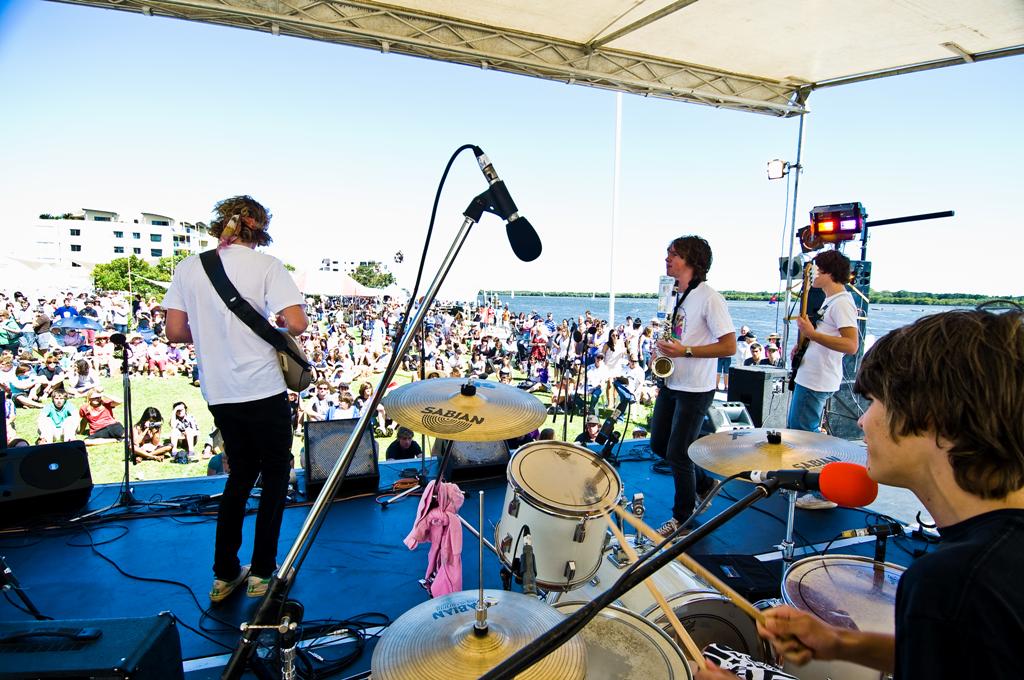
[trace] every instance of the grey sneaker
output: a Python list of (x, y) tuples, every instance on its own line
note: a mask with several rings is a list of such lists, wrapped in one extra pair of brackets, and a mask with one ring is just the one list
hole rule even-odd
[(679, 522), (673, 517), (665, 522), (657, 529), (657, 533), (663, 537), (667, 537), (675, 533), (679, 527)]
[(835, 502), (819, 497), (814, 494), (809, 493), (797, 498), (795, 505), (797, 508), (805, 510), (829, 510), (838, 507)]

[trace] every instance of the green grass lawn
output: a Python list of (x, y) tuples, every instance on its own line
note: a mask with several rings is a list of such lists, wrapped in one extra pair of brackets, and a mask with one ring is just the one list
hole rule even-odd
[[(182, 376), (164, 378), (143, 376), (133, 376), (131, 380), (132, 414), (136, 421), (146, 407), (153, 406), (160, 410), (165, 422), (164, 435), (168, 433), (172, 403), (184, 401), (199, 424), (200, 433), (199, 450), (213, 428), (213, 419), (198, 389)], [(118, 483), (124, 478), (124, 446), (121, 442), (88, 447), (90, 466), (94, 483)], [(132, 480), (146, 480), (200, 476), (206, 475), (207, 460), (200, 460), (185, 465), (164, 461), (146, 461), (129, 466)], [(37, 409), (18, 408), (15, 420), (18, 435), (33, 443), (37, 436), (36, 420), (41, 412)], [(108, 395), (120, 399), (123, 392), (121, 377), (101, 378), (102, 384)], [(630, 431), (636, 423), (647, 426), (651, 409), (636, 404), (632, 408)], [(564, 416), (549, 416), (541, 427), (553, 427), (557, 438), (561, 439)], [(583, 418), (575, 417), (567, 426), (567, 440), (571, 441), (583, 430)], [(301, 467), (302, 438), (296, 436), (293, 447), (297, 467)], [(394, 440), (393, 437), (378, 439), (381, 460), (389, 444)], [(410, 381), (410, 373), (399, 372), (395, 381), (402, 385)], [(84, 402), (83, 397), (70, 400), (76, 411)], [(119, 421), (123, 421), (123, 406), (117, 406), (115, 413)], [(538, 398), (547, 406), (550, 395), (537, 393)], [(624, 432), (622, 438), (629, 439), (631, 432)]]

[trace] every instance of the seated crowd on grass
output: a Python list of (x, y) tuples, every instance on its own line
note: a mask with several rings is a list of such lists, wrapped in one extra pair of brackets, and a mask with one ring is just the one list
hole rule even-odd
[[(166, 343), (162, 311), (155, 300), (119, 292), (80, 292), (31, 298), (16, 291), (0, 291), (0, 385), (5, 397), (9, 442), (45, 443), (80, 438), (91, 444), (118, 442), (129, 435), (135, 460), (192, 460), (212, 455), (213, 444), (198, 448), (203, 435), (184, 400), (174, 404), (167, 421), (157, 407), (139, 403), (135, 422), (126, 425), (117, 419), (120, 396), (104, 390), (100, 379), (121, 378), (123, 361), (110, 336), (123, 333), (128, 349), (128, 374), (146, 381), (182, 376), (197, 387), (202, 379), (192, 346)], [(401, 360), (401, 372), (412, 379), (444, 377), (489, 379), (520, 386), (548, 402), (550, 414), (617, 406), (627, 394), (642, 404), (651, 404), (658, 388), (650, 381), (648, 367), (659, 327), (631, 318), (614, 327), (588, 313), (556, 323), (551, 314), (514, 314), (505, 306), (490, 304), (470, 308), (437, 304), (428, 315), (410, 350)], [(403, 303), (388, 298), (306, 299), (311, 325), (299, 339), (315, 369), (315, 380), (306, 392), (291, 395), (294, 429), (299, 435), (305, 421), (359, 417), (389, 361), (405, 310)], [(25, 408), (39, 411), (35, 431), (18, 432), (13, 416)], [(395, 426), (379, 406), (373, 422), (378, 435), (393, 437)]]

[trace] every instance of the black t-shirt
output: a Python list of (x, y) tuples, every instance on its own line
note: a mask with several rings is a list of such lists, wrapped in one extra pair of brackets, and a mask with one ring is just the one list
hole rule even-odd
[(988, 680), (1024, 677), (1024, 590), (1017, 579), (1024, 573), (1024, 509), (992, 511), (941, 530), (942, 542), (934, 552), (917, 559), (901, 578), (896, 597), (896, 680), (944, 678), (975, 678)]
[(402, 449), (398, 440), (394, 440), (389, 446), (386, 451), (386, 460), (402, 460), (416, 458), (420, 457), (421, 453), (421, 449), (419, 443), (414, 440), (412, 440), (408, 449)]

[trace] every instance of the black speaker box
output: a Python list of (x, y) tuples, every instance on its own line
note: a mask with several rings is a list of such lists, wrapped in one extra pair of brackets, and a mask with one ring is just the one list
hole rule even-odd
[(788, 371), (784, 369), (751, 366), (747, 367), (732, 366), (729, 373), (728, 401), (733, 402), (738, 401), (746, 404), (754, 426), (758, 428), (786, 428), (789, 403), (791, 393), (788, 388)]
[(694, 559), (750, 602), (779, 597), (780, 591), (782, 560), (763, 562), (750, 555), (737, 555), (693, 554)]
[[(305, 471), (306, 497), (310, 500), (318, 495), (335, 464), (341, 456), (358, 419), (343, 419), (344, 420), (309, 421), (305, 422), (305, 444), (303, 454), (303, 466)], [(358, 442), (344, 479), (335, 495), (336, 499), (375, 491), (379, 488), (378, 446), (369, 427)]]
[(155, 616), (142, 618), (0, 622), (0, 677), (7, 679), (64, 678), (107, 680), (121, 679), (144, 680), (179, 680), (183, 678), (182, 654), (179, 633), (172, 614), (165, 612)]
[[(486, 478), (503, 475), (510, 460), (510, 451), (506, 441), (484, 442), (468, 442), (453, 441), (445, 478), (454, 482)], [(448, 440), (436, 440), (431, 454), (440, 460), (444, 446), (448, 444)]]
[(0, 524), (6, 525), (19, 524), (43, 515), (74, 512), (83, 508), (90, 498), (93, 486), (86, 447), (82, 440), (62, 443), (0, 449)]

